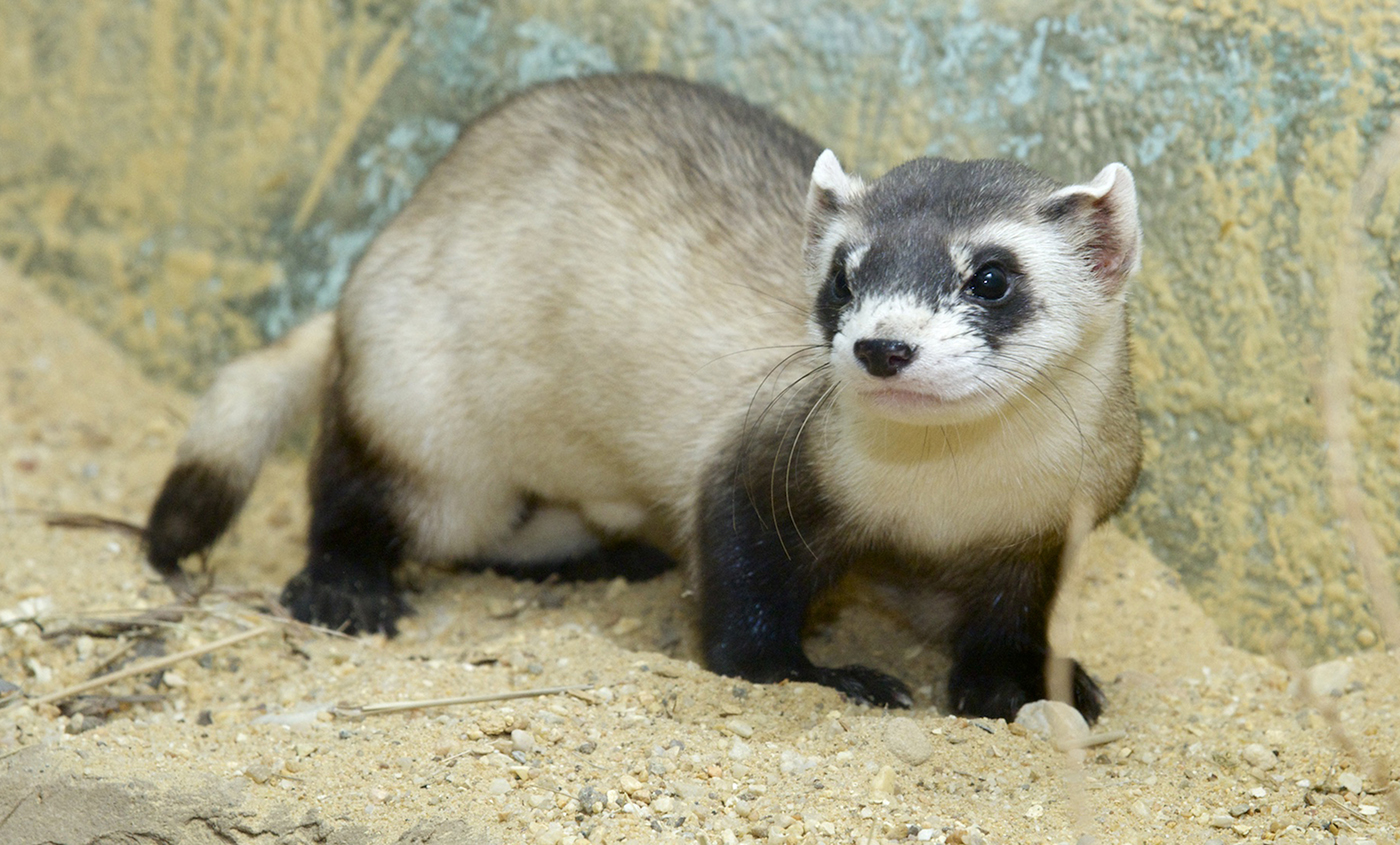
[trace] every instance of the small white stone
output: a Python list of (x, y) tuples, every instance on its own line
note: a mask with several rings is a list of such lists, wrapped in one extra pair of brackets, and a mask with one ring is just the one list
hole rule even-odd
[(1314, 695), (1323, 696), (1339, 696), (1344, 692), (1350, 679), (1351, 666), (1346, 660), (1334, 660), (1314, 665), (1306, 670), (1306, 675), (1310, 690)]
[(1241, 756), (1245, 762), (1263, 771), (1269, 771), (1276, 767), (1277, 759), (1273, 751), (1258, 743), (1250, 743), (1242, 749)]
[(1044, 807), (1040, 804), (1032, 804), (1025, 812), (1025, 817), (1029, 819), (1040, 819), (1044, 814)]
[(1041, 700), (1024, 704), (1018, 711), (1015, 722), (1043, 738), (1052, 740), (1061, 747), (1073, 747), (1089, 736), (1090, 730), (1087, 723), (1077, 709), (1062, 702), (1050, 700)]
[(745, 739), (751, 738), (754, 732), (753, 727), (745, 721), (736, 718), (725, 721), (725, 727), (734, 734)]
[(816, 757), (809, 758), (790, 749), (786, 749), (781, 752), (780, 759), (780, 772), (784, 774), (800, 774), (814, 768), (819, 761)]
[(737, 737), (735, 737), (732, 742), (728, 752), (729, 759), (737, 761), (746, 760), (752, 756), (752, 748), (746, 743)]
[(527, 754), (531, 753), (536, 749), (537, 745), (535, 738), (531, 732), (524, 730), (516, 729), (511, 731), (512, 750), (520, 751)]
[(894, 755), (908, 765), (916, 766), (928, 760), (934, 754), (934, 747), (925, 733), (915, 720), (904, 716), (898, 716), (888, 720), (884, 735), (885, 744)]
[(1344, 772), (1337, 776), (1337, 783), (1344, 789), (1354, 794), (1362, 794), (1363, 790), (1363, 780), (1361, 776), (1353, 772)]
[(885, 797), (893, 796), (897, 790), (895, 772), (891, 766), (885, 764), (877, 773), (872, 782), (872, 791), (876, 796)]

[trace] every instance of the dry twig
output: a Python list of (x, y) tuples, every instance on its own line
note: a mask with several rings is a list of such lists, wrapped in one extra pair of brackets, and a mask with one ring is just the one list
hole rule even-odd
[(1360, 473), (1352, 437), (1356, 419), (1352, 411), (1355, 337), (1362, 317), (1361, 293), (1370, 288), (1357, 282), (1368, 275), (1363, 260), (1366, 219), (1400, 160), (1400, 117), (1396, 117), (1373, 158), (1354, 185), (1350, 212), (1342, 224), (1334, 271), (1329, 326), (1328, 353), (1318, 391), (1320, 411), (1327, 440), (1326, 459), (1331, 478), (1332, 495), (1352, 541), (1356, 566), (1366, 581), (1374, 613), (1388, 649), (1400, 648), (1400, 604), (1397, 600), (1394, 579), (1388, 576), (1384, 550), (1365, 511), (1366, 494), (1360, 482)]
[(195, 657), (265, 634), (273, 629), (266, 627), (260, 627), (241, 632), (197, 648), (189, 649), (176, 654), (139, 663), (122, 670), (87, 681), (29, 701), (30, 704), (36, 706), (57, 701), (128, 678), (151, 673), (168, 667), (184, 660)]
[(593, 688), (591, 683), (513, 691), (482, 695), (381, 703), (358, 706), (338, 707), (334, 709), (336, 715), (344, 717), (353, 717), (453, 705), (482, 703), (566, 693)]

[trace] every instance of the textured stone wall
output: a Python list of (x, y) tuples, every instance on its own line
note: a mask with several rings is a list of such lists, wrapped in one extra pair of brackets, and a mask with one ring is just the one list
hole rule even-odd
[[(772, 107), (872, 175), (912, 155), (1016, 156), (1066, 181), (1086, 178), (1111, 159), (1134, 167), (1142, 194), (1148, 253), (1135, 295), (1137, 371), (1150, 450), (1142, 487), (1122, 522), (1168, 561), (1237, 641), (1264, 650), (1282, 642), (1312, 657), (1376, 643), (1379, 633), (1328, 483), (1326, 433), (1318, 410), (1338, 292), (1347, 291), (1361, 303), (1338, 347), (1357, 374), (1350, 409), (1364, 502), (1393, 576), (1400, 545), (1400, 296), (1396, 296), (1400, 181), (1379, 149), (1395, 106), (1400, 69), (1400, 9), (1384, 2), (1286, 0), (1262, 5), (1138, 0), (1045, 3), (914, 0), (729, 0), (715, 3), (632, 0), (146, 0), (12, 0), (0, 5), (0, 253), (137, 356), (152, 374), (192, 387), (205, 383), (215, 364), (333, 303), (354, 259), (452, 140), (461, 121), (520, 86), (565, 74), (645, 67), (714, 81)], [(1364, 173), (1375, 190), (1355, 192)]]

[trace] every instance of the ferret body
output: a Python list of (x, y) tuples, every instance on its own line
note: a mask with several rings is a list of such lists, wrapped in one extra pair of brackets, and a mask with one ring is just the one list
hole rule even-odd
[[(320, 400), (322, 429), (311, 473), (312, 516), (306, 568), (287, 585), (282, 600), (298, 618), (356, 631), (390, 631), (406, 608), (391, 577), (401, 559), (563, 561), (599, 553), (598, 537), (656, 536), (690, 566), (697, 588), (702, 642), (711, 669), (757, 681), (816, 681), (877, 705), (909, 705), (904, 683), (868, 667), (815, 667), (803, 652), (800, 633), (810, 600), (849, 567), (867, 560), (898, 561), (934, 592), (951, 593), (954, 666), (948, 688), (954, 712), (1011, 718), (1021, 703), (1045, 696), (1046, 624), (1068, 522), (1077, 501), (1101, 520), (1118, 508), (1135, 482), (1141, 448), (1128, 366), (1125, 282), (1137, 265), (1140, 240), (1133, 183), (1126, 168), (1112, 164), (1086, 184), (1064, 187), (1012, 162), (915, 159), (868, 185), (843, 171), (833, 154), (764, 111), (711, 88), (644, 74), (564, 81), (528, 90), (476, 120), (357, 265), (335, 314), (318, 316), (279, 342), (226, 367), (201, 405), (148, 522), (148, 557), (159, 571), (178, 574), (181, 557), (208, 548), (238, 511), (264, 458), (291, 418)], [(1075, 703), (1092, 719), (1102, 704), (1095, 683), (1075, 664)]]

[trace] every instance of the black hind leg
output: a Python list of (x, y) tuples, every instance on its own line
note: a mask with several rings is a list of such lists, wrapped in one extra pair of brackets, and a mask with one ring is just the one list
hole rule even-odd
[[(981, 574), (975, 587), (963, 594), (964, 617), (954, 641), (954, 664), (948, 683), (950, 706), (954, 713), (1013, 720), (1022, 704), (1049, 697), (1045, 663), (1050, 654), (1047, 631), (1050, 610), (1058, 588), (1061, 547), (1052, 545), (1026, 560), (991, 565)], [(1071, 676), (1073, 703), (1089, 723), (1095, 722), (1103, 710), (1104, 696), (1093, 678), (1074, 660), (1066, 659)]]
[(297, 619), (352, 633), (396, 633), (396, 620), (410, 610), (394, 586), (392, 574), (403, 557), (403, 539), (388, 505), (392, 488), (387, 474), (347, 423), (333, 390), (324, 415), (321, 437), (310, 479), (312, 510), (306, 567), (284, 587), (280, 601)]

